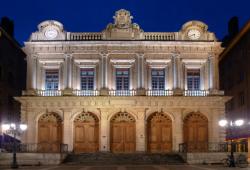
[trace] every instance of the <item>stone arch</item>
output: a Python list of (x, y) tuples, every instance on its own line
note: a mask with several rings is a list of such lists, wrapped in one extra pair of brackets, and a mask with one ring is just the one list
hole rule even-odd
[(61, 148), (62, 138), (62, 119), (57, 113), (53, 112), (47, 112), (47, 113), (40, 115), (40, 116), (38, 120), (38, 151), (41, 152), (60, 152)]
[(191, 112), (184, 117), (183, 124), (183, 130), (184, 142), (186, 145), (187, 151), (190, 152), (196, 152), (207, 151), (208, 147), (208, 118), (201, 113), (199, 112)]
[(77, 153), (86, 152), (97, 152), (99, 147), (99, 120), (97, 116), (91, 112), (84, 112), (84, 111), (79, 114), (77, 114), (74, 118), (74, 140), (73, 151)]
[(121, 111), (120, 109), (118, 110), (117, 108), (116, 110), (109, 114), (107, 118), (110, 123), (111, 121), (114, 117), (115, 116), (118, 114), (122, 113), (126, 113), (133, 117), (133, 118), (136, 122), (138, 118), (137, 114), (136, 114), (131, 110)]
[(57, 123), (62, 122), (62, 119), (57, 113), (53, 112), (48, 112), (50, 113), (46, 113), (39, 116), (38, 122), (59, 122)]
[(127, 112), (119, 112), (115, 114), (111, 117), (110, 122), (134, 122), (137, 120), (133, 117), (135, 116), (133, 116)]
[(168, 112), (162, 111), (150, 111), (152, 112), (148, 112), (146, 115), (146, 120), (147, 122), (150, 118), (150, 116), (151, 118), (154, 114), (159, 113), (166, 115), (173, 123), (175, 119), (174, 115)]
[(93, 115), (94, 115), (94, 118), (95, 116), (98, 120), (98, 122), (101, 118), (100, 119), (100, 114), (97, 113), (100, 112), (96, 109), (89, 109), (91, 110), (87, 109), (79, 109), (75, 110), (72, 110), (72, 111), (70, 115), (70, 122), (74, 123), (73, 122), (75, 121), (76, 117), (83, 113), (89, 113)]
[(136, 128), (135, 130), (136, 123), (135, 125), (136, 120), (132, 115), (127, 112), (118, 112), (110, 118), (110, 135), (111, 138), (110, 143), (111, 141), (110, 145), (111, 151), (117, 153), (130, 153), (135, 152), (136, 140)]
[(164, 152), (171, 152), (172, 150), (173, 137), (172, 136), (172, 121), (170, 117), (166, 114), (162, 112), (153, 112), (147, 119), (147, 132), (148, 136), (147, 141), (147, 147), (149, 152), (159, 153)]
[(94, 113), (90, 112), (82, 112), (78, 114), (74, 117), (74, 122), (91, 122), (96, 121), (94, 122), (99, 122), (99, 119)]

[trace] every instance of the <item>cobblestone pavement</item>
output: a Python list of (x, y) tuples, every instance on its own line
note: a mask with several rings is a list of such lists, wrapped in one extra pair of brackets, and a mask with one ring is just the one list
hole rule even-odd
[[(236, 168), (224, 167), (221, 165), (120, 165), (100, 166), (94, 166), (74, 165), (60, 165), (58, 166), (20, 166), (19, 169), (24, 170), (233, 170), (231, 169), (238, 170), (250, 170), (250, 166), (247, 168)], [(0, 170), (12, 170), (8, 167), (6, 167), (0, 166)]]

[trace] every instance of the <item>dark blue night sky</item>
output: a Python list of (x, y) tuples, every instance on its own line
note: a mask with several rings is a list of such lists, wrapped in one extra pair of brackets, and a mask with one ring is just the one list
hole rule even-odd
[(139, 24), (144, 31), (152, 32), (156, 31), (163, 32), (167, 32), (178, 31), (185, 22), (191, 20), (200, 20), (208, 24), (210, 31), (215, 32), (219, 39), (223, 38), (227, 31), (227, 21), (233, 16), (239, 16), (240, 26), (243, 26), (248, 19), (250, 19), (250, 0), (1, 0), (0, 7), (0, 17), (6, 16), (14, 20), (15, 26), (15, 37), (21, 44), (28, 39), (31, 32), (36, 31), (37, 29), (37, 25), (44, 20), (52, 19), (60, 21), (64, 26), (65, 30), (75, 32), (98, 32), (103, 30), (109, 22), (113, 22), (112, 16), (114, 15), (115, 11), (123, 8), (129, 10), (134, 17), (133, 21)]

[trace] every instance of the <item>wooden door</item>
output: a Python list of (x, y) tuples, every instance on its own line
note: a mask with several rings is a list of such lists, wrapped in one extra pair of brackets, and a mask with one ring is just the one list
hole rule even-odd
[(148, 144), (148, 151), (153, 153), (170, 152), (172, 151), (172, 123), (170, 118), (166, 115), (162, 113), (158, 113), (158, 112), (150, 116), (148, 120)]
[(196, 114), (192, 114), (188, 115), (184, 121), (184, 130), (183, 128), (184, 136), (184, 143), (188, 144), (187, 145), (187, 151), (190, 152), (200, 152), (207, 151), (208, 145), (208, 122), (206, 117), (200, 114), (194, 113)]
[(62, 127), (61, 120), (59, 116), (53, 113), (49, 113), (51, 114), (46, 114), (42, 116), (39, 120), (38, 125), (38, 148), (37, 148), (39, 152), (60, 152), (60, 148), (62, 141)]
[(115, 116), (111, 122), (111, 151), (115, 153), (131, 153), (135, 152), (135, 121), (133, 117), (127, 113), (119, 113), (119, 114)]
[(97, 152), (99, 147), (99, 124), (98, 120), (96, 116), (90, 113), (81, 113), (81, 114), (77, 116), (74, 122), (74, 152), (79, 153), (93, 152)]

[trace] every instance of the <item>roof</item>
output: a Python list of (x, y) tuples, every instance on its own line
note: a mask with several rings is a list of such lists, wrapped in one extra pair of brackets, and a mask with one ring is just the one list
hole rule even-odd
[(250, 32), (250, 20), (249, 20), (240, 31), (235, 37), (229, 44), (222, 53), (221, 53), (219, 58), (220, 60), (224, 58), (230, 51), (243, 37), (249, 30)]
[(18, 49), (22, 51), (22, 53), (24, 53), (26, 55), (22, 49), (20, 44), (12, 37), (0, 26), (0, 37), (3, 36), (4, 36)]

